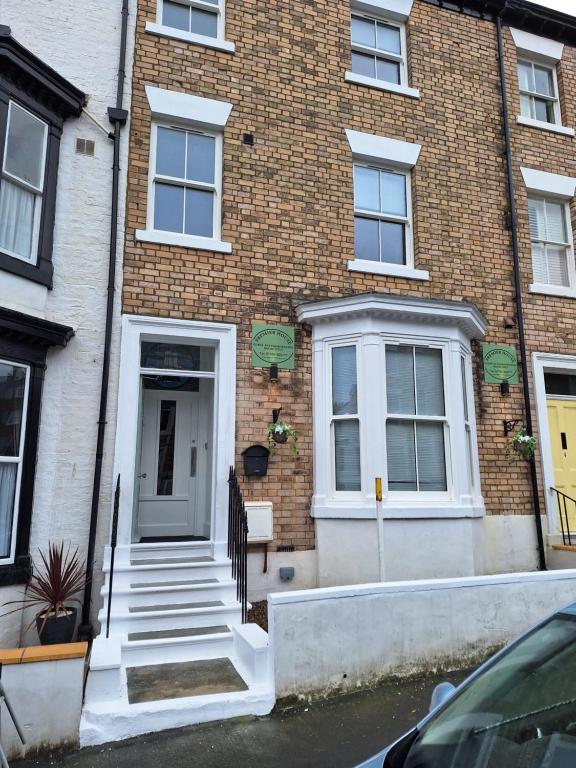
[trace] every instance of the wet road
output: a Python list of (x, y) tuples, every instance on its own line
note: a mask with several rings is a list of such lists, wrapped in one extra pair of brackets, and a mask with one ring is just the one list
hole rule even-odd
[(379, 688), (275, 713), (265, 718), (244, 718), (165, 732), (57, 756), (46, 756), (14, 762), (15, 768), (34, 768), (52, 766), (66, 768), (250, 768), (351, 768), (395, 739), (426, 714), (432, 689), (441, 680), (461, 681), (467, 673), (452, 673), (441, 677), (392, 683)]

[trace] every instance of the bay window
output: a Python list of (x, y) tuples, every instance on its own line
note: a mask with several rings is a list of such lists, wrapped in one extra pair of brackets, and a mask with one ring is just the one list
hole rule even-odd
[(297, 308), (298, 319), (312, 326), (315, 488), (312, 506), (313, 517), (371, 518), (375, 516), (375, 480), (382, 480), (384, 517), (473, 517), (483, 515), (472, 388), (472, 355), (470, 339), (483, 336), (486, 322), (474, 306), (463, 302), (444, 302), (380, 294), (363, 294), (345, 298), (308, 303)]

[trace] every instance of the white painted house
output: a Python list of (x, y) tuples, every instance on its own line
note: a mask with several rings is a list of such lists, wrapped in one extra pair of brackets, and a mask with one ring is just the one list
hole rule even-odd
[[(30, 563), (51, 540), (69, 542), (86, 554), (91, 515), (104, 348), (111, 241), (119, 288), (121, 273), (127, 139), (119, 141), (117, 238), (111, 238), (111, 210), (113, 195), (114, 127), (107, 110), (116, 106), (123, 3), (87, 0), (80, 5), (72, 0), (38, 3), (31, 0), (0, 0), (0, 310), (0, 400), (2, 411), (0, 474), (0, 604), (16, 597), (29, 574)], [(119, 310), (116, 305), (111, 322), (111, 373), (99, 503), (109, 508), (115, 415)], [(19, 645), (26, 622), (17, 614), (0, 619), (0, 645)], [(131, 33), (128, 37), (127, 74), (131, 73)], [(129, 77), (124, 82), (124, 103), (129, 104)], [(35, 632), (25, 639), (35, 642)]]

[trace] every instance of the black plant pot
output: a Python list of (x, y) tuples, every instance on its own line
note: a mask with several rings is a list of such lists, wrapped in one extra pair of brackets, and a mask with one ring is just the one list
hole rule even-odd
[(272, 437), (274, 442), (278, 444), (283, 444), (287, 443), (288, 439), (288, 433), (284, 432), (280, 432), (282, 433), (272, 433)]
[(36, 616), (36, 625), (41, 644), (46, 645), (65, 643), (71, 642), (73, 638), (76, 624), (77, 611), (77, 607), (67, 607), (68, 615), (64, 616), (50, 616), (44, 622), (44, 617), (42, 612)]

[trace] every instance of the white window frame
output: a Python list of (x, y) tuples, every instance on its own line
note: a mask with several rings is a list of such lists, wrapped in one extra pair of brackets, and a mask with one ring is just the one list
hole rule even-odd
[[(48, 124), (36, 114), (12, 99), (9, 102), (6, 125), (6, 131), (3, 156), (3, 162), (0, 174), (2, 178), (6, 178), (13, 184), (34, 194), (34, 216), (32, 234), (30, 255), (29, 259), (7, 248), (0, 247), (1, 252), (26, 263), (36, 265), (38, 260), (39, 235), (43, 201), (45, 175), (48, 140)], [(10, 120), (13, 106), (16, 106), (44, 126), (43, 148), (42, 153), (40, 186), (36, 187), (13, 175), (5, 169), (7, 154)]]
[[(527, 198), (542, 199), (565, 204), (565, 216), (568, 242), (569, 246), (568, 259), (569, 286), (557, 286), (533, 282), (529, 286), (529, 291), (533, 293), (572, 298), (576, 298), (576, 269), (574, 249), (574, 240), (571, 217), (571, 209), (570, 204), (576, 193), (576, 177), (571, 177), (553, 174), (521, 166), (521, 172), (527, 191)], [(530, 263), (532, 269), (532, 241), (528, 224), (528, 236), (530, 243)]]
[[(372, 170), (390, 172), (404, 177), (405, 183), (406, 209), (406, 216), (401, 216), (359, 208), (354, 203), (354, 218), (364, 218), (400, 224), (404, 224), (404, 246), (406, 263), (402, 265), (381, 261), (367, 261), (371, 264), (404, 271), (414, 269), (414, 244), (412, 228), (412, 177), (410, 171), (391, 167), (384, 164), (369, 163), (357, 161), (353, 166), (353, 181), (355, 168), (360, 167), (367, 168)], [(356, 253), (354, 262), (363, 261), (356, 258)], [(354, 197), (356, 197), (355, 181), (354, 186)]]
[(171, 27), (163, 24), (163, 6), (164, 0), (157, 0), (156, 7), (156, 22), (146, 22), (146, 31), (158, 35), (177, 39), (191, 43), (231, 53), (235, 52), (235, 45), (225, 39), (225, 0), (218, 0), (218, 4), (206, 2), (202, 0), (170, 0), (187, 7), (211, 12), (217, 15), (217, 37), (212, 37)]
[[(222, 175), (222, 134), (217, 132), (201, 130), (193, 126), (188, 126), (162, 121), (154, 121), (152, 125), (148, 190), (148, 209), (147, 226), (148, 230), (163, 234), (207, 240), (219, 241), (221, 236), (221, 215)], [(163, 183), (188, 189), (213, 192), (214, 196), (213, 213), (213, 232), (211, 238), (206, 238), (196, 235), (188, 235), (184, 233), (172, 233), (167, 230), (154, 230), (155, 198), (155, 183)], [(157, 133), (159, 128), (163, 128), (215, 138), (214, 183), (207, 183), (156, 174)]]
[(566, 249), (567, 266), (569, 286), (559, 286), (549, 283), (532, 283), (531, 288), (535, 293), (537, 288), (547, 292), (558, 292), (576, 295), (576, 267), (574, 253), (574, 245), (570, 206), (568, 201), (555, 198), (551, 196), (532, 192), (528, 192), (528, 200), (542, 201), (557, 204), (562, 206), (564, 214), (564, 220), (566, 232), (566, 242), (558, 242), (550, 240), (540, 240), (534, 241), (530, 234), (532, 269), (534, 269), (534, 264), (533, 247), (535, 242), (541, 244), (546, 248), (549, 245), (562, 247)]
[(406, 27), (404, 23), (391, 20), (385, 16), (358, 10), (356, 10), (352, 6), (350, 20), (351, 27), (353, 17), (358, 17), (375, 23), (376, 24), (380, 23), (398, 30), (400, 39), (400, 54), (398, 54), (375, 47), (374, 48), (351, 41), (351, 53), (356, 52), (368, 55), (377, 59), (379, 58), (399, 65), (399, 83), (391, 83), (377, 77), (368, 79), (374, 79), (379, 83), (403, 86), (407, 86), (407, 48)]
[[(224, 129), (232, 109), (231, 103), (208, 99), (181, 92), (146, 86), (145, 89), (150, 108), (152, 119), (151, 124), (148, 181), (147, 221), (145, 230), (135, 230), (135, 239), (140, 241), (229, 254), (232, 250), (232, 244), (221, 240), (221, 235), (223, 140)], [(212, 238), (183, 234), (154, 229), (154, 188), (156, 149), (156, 126), (185, 130), (217, 137), (215, 153), (215, 176), (216, 198), (214, 206), (214, 229)]]
[[(450, 381), (447, 363), (448, 345), (440, 340), (431, 339), (426, 341), (418, 340), (411, 340), (403, 336), (395, 336), (383, 335), (384, 353), (384, 366), (382, 386), (383, 390), (383, 406), (385, 413), (385, 442), (386, 444), (387, 427), (388, 421), (404, 421), (417, 424), (419, 422), (429, 423), (434, 422), (444, 424), (444, 453), (447, 491), (392, 491), (388, 489), (388, 477), (386, 477), (386, 486), (388, 498), (404, 501), (419, 501), (423, 499), (438, 500), (449, 500), (452, 496), (452, 464), (450, 457), (451, 434), (454, 430), (454, 426), (451, 421), (447, 404), (449, 392), (446, 391)], [(415, 350), (416, 347), (441, 350), (442, 356), (443, 391), (445, 416), (432, 416), (416, 414), (395, 414), (388, 411), (387, 400), (387, 369), (386, 346), (408, 346)]]
[[(363, 409), (361, 401), (362, 391), (360, 380), (362, 367), (361, 350), (358, 337), (329, 342), (326, 349), (328, 363), (327, 368), (328, 377), (326, 384), (329, 401), (329, 419), (330, 469), (330, 479), (331, 495), (342, 500), (354, 500), (360, 498), (362, 493), (363, 420), (361, 416)], [(360, 491), (340, 491), (336, 490), (335, 431), (334, 426), (335, 421), (350, 421), (357, 420), (359, 425), (360, 478)], [(332, 371), (333, 349), (354, 346), (356, 354), (356, 376), (357, 398), (357, 414), (334, 415), (333, 410), (333, 380)]]
[[(481, 495), (473, 387), (471, 338), (482, 337), (486, 323), (469, 305), (457, 306), (455, 302), (440, 306), (438, 302), (372, 294), (300, 305), (297, 309), (298, 320), (312, 326), (314, 449), (314, 491), (311, 515), (321, 518), (372, 519), (376, 517), (374, 478), (381, 477), (384, 492), (383, 515), (389, 519), (481, 517), (485, 512)], [(398, 344), (442, 349), (446, 418), (445, 449), (447, 491), (387, 491), (386, 421), (387, 413), (385, 344)], [(360, 424), (361, 489), (357, 492), (336, 491), (332, 422), (332, 348), (357, 345), (358, 417)], [(471, 438), (471, 476), (468, 462), (465, 458), (467, 429)], [(462, 375), (462, 357), (467, 373), (465, 402)], [(466, 419), (465, 403), (469, 406)]]
[[(550, 122), (546, 121), (540, 121), (533, 115), (521, 115), (519, 116), (535, 123), (542, 123), (553, 126), (561, 125), (561, 118), (557, 72), (557, 68), (555, 64), (545, 63), (529, 57), (519, 57), (517, 66), (518, 76), (518, 84), (520, 96), (526, 96), (530, 99), (531, 111), (535, 116), (535, 111), (533, 108), (535, 99), (540, 99), (552, 103), (553, 109), (554, 120)], [(519, 71), (521, 65), (528, 65), (532, 67), (538, 66), (552, 72), (553, 89), (554, 93), (552, 97), (535, 91), (526, 90), (520, 87), (520, 76)]]
[(0, 456), (0, 463), (6, 463), (17, 464), (17, 472), (13, 506), (10, 552), (8, 557), (0, 557), (0, 565), (14, 564), (18, 528), (21, 485), (26, 438), (26, 430), (28, 410), (30, 379), (30, 366), (22, 363), (7, 359), (0, 359), (0, 363), (17, 368), (25, 369), (26, 375), (23, 402), (21, 428), (19, 446), (19, 453), (17, 457), (10, 457)]

